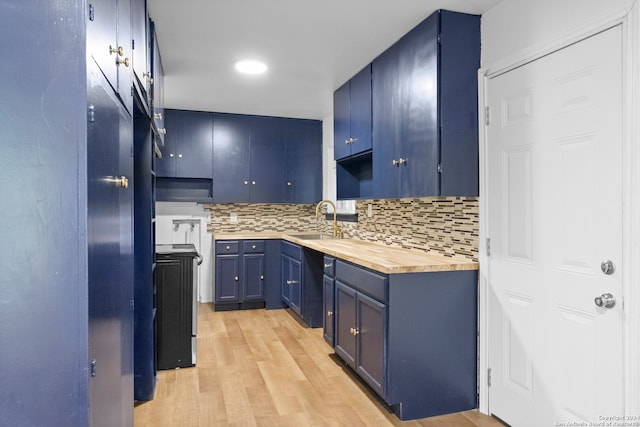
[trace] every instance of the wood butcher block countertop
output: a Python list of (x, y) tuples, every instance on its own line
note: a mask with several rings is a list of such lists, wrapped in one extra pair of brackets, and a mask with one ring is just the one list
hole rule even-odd
[(300, 245), (371, 269), (386, 274), (428, 272), (463, 270), (478, 270), (478, 263), (462, 257), (450, 257), (407, 249), (387, 246), (382, 244), (353, 239), (317, 239), (311, 240), (296, 238), (297, 235), (314, 233), (292, 232), (230, 232), (226, 233), (214, 233), (214, 240), (279, 239), (286, 240)]

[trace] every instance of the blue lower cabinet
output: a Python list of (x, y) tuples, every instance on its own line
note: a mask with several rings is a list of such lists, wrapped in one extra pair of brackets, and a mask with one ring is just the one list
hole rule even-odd
[(326, 342), (332, 347), (334, 347), (334, 336), (335, 324), (334, 320), (335, 304), (335, 278), (325, 275), (323, 277), (323, 303), (324, 311), (323, 318), (324, 316), (323, 325), (323, 336)]
[(318, 252), (283, 240), (281, 252), (281, 294), (282, 302), (301, 318), (308, 327), (323, 327), (323, 277), (322, 264), (323, 254)]
[(416, 419), (477, 408), (477, 271), (454, 271), (384, 275), (341, 260), (335, 260), (335, 351), (358, 375), (368, 386), (384, 400), (401, 420)]
[(216, 311), (240, 309), (265, 308), (266, 259), (265, 246), (265, 240), (244, 240), (242, 241), (216, 241), (215, 272), (214, 307)]

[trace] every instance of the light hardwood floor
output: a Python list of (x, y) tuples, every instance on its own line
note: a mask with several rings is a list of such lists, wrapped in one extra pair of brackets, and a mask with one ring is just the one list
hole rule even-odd
[(469, 427), (503, 426), (497, 420), (473, 411), (403, 422), (394, 415), (332, 355), (333, 351), (323, 340), (321, 329), (303, 328), (287, 310), (254, 310), (213, 312), (211, 304), (200, 304), (198, 316), (198, 358), (197, 367), (159, 372), (154, 400), (136, 405), (134, 409), (135, 427), (271, 426), (426, 426)]

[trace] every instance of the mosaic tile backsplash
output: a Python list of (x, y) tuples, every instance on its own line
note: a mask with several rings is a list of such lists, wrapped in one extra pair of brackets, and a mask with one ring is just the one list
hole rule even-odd
[[(456, 255), (477, 260), (478, 254), (479, 202), (477, 197), (431, 197), (425, 198), (390, 199), (376, 200), (359, 200), (355, 203), (359, 222), (339, 222), (346, 237), (450, 256)], [(331, 234), (332, 224), (323, 219), (315, 220), (315, 205), (273, 204), (215, 204), (205, 206), (211, 213), (210, 232), (255, 231), (304, 231), (317, 230)], [(231, 214), (237, 215), (237, 223), (230, 222)], [(368, 217), (368, 207), (371, 203), (372, 216)]]

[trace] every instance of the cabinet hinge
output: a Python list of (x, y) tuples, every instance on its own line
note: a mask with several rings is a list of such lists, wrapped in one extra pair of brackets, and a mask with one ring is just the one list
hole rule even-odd
[(438, 163), (437, 167), (437, 171), (438, 173), (442, 173), (442, 168), (441, 163)]
[(487, 383), (488, 387), (491, 387), (491, 375), (492, 371), (491, 368), (488, 368), (487, 375)]
[(93, 105), (89, 105), (88, 110), (88, 121), (90, 122), (94, 122), (95, 120), (95, 106)]
[(95, 17), (95, 13), (93, 4), (89, 3), (88, 8), (88, 16), (90, 21), (94, 21)]
[(489, 256), (490, 256), (491, 253), (490, 238), (487, 238), (486, 241), (486, 255)]
[(131, 44), (131, 49), (134, 50), (135, 50), (135, 39), (132, 39)]
[(90, 362), (90, 371), (91, 377), (95, 377), (96, 375), (96, 367), (97, 363), (96, 359), (92, 359)]
[(487, 125), (487, 127), (490, 123), (490, 110), (488, 106), (486, 107), (485, 108), (485, 125)]

